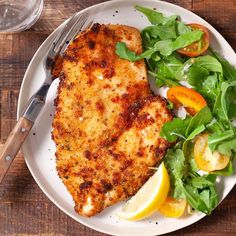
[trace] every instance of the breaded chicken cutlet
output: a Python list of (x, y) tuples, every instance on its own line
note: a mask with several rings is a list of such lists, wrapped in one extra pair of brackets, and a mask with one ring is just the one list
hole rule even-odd
[(92, 216), (100, 212), (105, 208), (129, 197), (135, 194), (154, 172), (148, 168), (157, 165), (164, 155), (169, 143), (159, 135), (162, 125), (173, 118), (166, 106), (166, 101), (159, 96), (153, 96), (148, 83), (145, 62), (141, 60), (133, 63), (119, 58), (115, 52), (116, 43), (121, 41), (126, 43), (129, 48), (137, 53), (142, 53), (142, 43), (140, 34), (137, 29), (122, 25), (106, 25), (94, 24), (91, 28), (79, 34), (76, 38), (68, 47), (63, 58), (63, 62), (56, 102), (56, 111), (53, 123), (53, 131), (52, 136), (56, 146), (56, 163), (58, 174), (74, 199), (76, 212), (84, 216)]

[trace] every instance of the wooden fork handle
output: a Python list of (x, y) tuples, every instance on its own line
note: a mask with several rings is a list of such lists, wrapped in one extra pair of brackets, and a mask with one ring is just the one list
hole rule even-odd
[(34, 123), (31, 121), (23, 117), (21, 117), (9, 135), (5, 144), (4, 145), (2, 150), (0, 154), (0, 183), (1, 183), (13, 160), (17, 154), (20, 148), (24, 142), (30, 131)]

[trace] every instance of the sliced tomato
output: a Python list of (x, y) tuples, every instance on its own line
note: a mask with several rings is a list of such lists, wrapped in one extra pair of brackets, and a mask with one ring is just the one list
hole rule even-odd
[(186, 110), (187, 110), (189, 114), (194, 115), (207, 105), (207, 104), (204, 98), (199, 93), (192, 89), (181, 86), (173, 86), (175, 87), (171, 87), (167, 92), (167, 96), (168, 100), (172, 102), (177, 108), (181, 106), (184, 106)]
[(188, 46), (177, 50), (179, 53), (190, 57), (195, 57), (203, 54), (204, 53), (205, 53), (209, 46), (210, 42), (210, 38), (208, 29), (202, 25), (196, 23), (188, 24), (188, 26), (192, 28), (192, 30), (200, 30), (204, 33), (201, 39), (201, 40), (198, 41), (193, 43)]
[(197, 137), (195, 142), (194, 149), (194, 155), (195, 161), (199, 169), (204, 171), (209, 172), (217, 170), (221, 170), (225, 168), (228, 164), (231, 158), (222, 154), (217, 151), (212, 152), (209, 147), (208, 144), (208, 134), (202, 134)]
[(176, 199), (171, 197), (167, 197), (166, 201), (165, 202), (159, 210), (160, 213), (165, 216), (168, 217), (178, 218), (178, 217), (182, 216), (185, 211), (187, 205), (187, 201), (184, 199)]

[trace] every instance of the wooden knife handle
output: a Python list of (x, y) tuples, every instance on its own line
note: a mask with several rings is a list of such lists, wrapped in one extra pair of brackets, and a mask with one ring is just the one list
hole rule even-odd
[(0, 183), (1, 183), (11, 164), (25, 140), (29, 133), (34, 123), (31, 121), (23, 117), (21, 117), (18, 121), (13, 129), (9, 135), (6, 142), (3, 147), (2, 151), (0, 153)]

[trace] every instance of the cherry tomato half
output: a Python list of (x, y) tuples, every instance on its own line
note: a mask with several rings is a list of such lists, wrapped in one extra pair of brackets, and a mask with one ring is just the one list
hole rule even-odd
[(209, 147), (208, 144), (208, 134), (202, 134), (197, 137), (195, 142), (194, 149), (194, 158), (197, 165), (199, 169), (204, 171), (209, 172), (217, 170), (221, 170), (225, 168), (228, 164), (230, 160), (230, 157), (224, 155), (216, 151), (212, 152)]
[(208, 48), (210, 43), (209, 44), (210, 38), (209, 33), (207, 28), (202, 25), (196, 23), (188, 24), (188, 26), (192, 28), (192, 30), (200, 30), (204, 33), (201, 39), (201, 40), (198, 41), (193, 43), (188, 46), (177, 50), (179, 53), (190, 57), (195, 57), (203, 54)]
[(167, 96), (168, 100), (172, 102), (177, 108), (181, 106), (184, 106), (186, 110), (187, 110), (189, 114), (194, 115), (207, 105), (207, 104), (204, 98), (199, 93), (192, 89), (181, 86), (173, 86), (175, 87), (171, 87), (167, 92)]
[(159, 210), (160, 213), (165, 216), (168, 217), (178, 218), (178, 217), (182, 216), (185, 210), (187, 205), (187, 201), (184, 199), (176, 199), (171, 197), (167, 197), (166, 201), (164, 203), (160, 209)]

